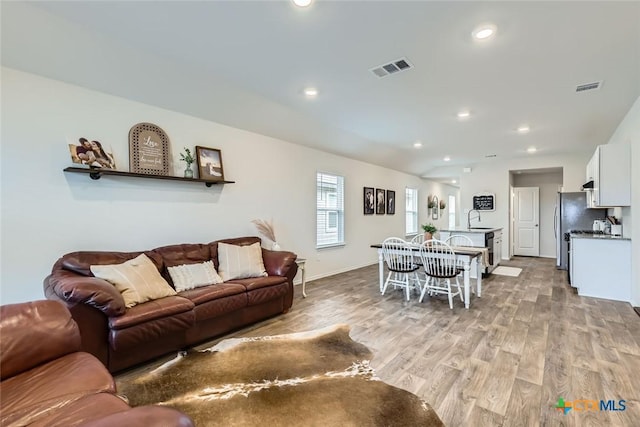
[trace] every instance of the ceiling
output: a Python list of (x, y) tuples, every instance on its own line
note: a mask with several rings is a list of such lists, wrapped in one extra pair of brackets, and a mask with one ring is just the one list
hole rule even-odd
[[(640, 93), (640, 2), (523, 2), (317, 1), (304, 10), (287, 1), (117, 1), (2, 2), (2, 61), (3, 65), (158, 106), (420, 176), (449, 180), (468, 165), (517, 157), (591, 152), (595, 146), (606, 142)], [(368, 70), (405, 56), (414, 68), (379, 79)], [(498, 32), (490, 41), (478, 42), (470, 34), (479, 23), (495, 23)], [(576, 93), (576, 85), (603, 80), (599, 90)], [(320, 91), (314, 100), (307, 99), (302, 92), (309, 85)], [(461, 109), (472, 112), (467, 121), (456, 118)], [(520, 135), (515, 129), (527, 123), (530, 133)], [(528, 147), (537, 147), (537, 153), (527, 154)], [(412, 147), (419, 140), (423, 148)]]

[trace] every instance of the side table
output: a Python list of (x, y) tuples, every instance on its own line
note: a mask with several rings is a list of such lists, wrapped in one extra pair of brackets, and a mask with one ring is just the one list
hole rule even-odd
[(306, 291), (305, 270), (306, 259), (302, 258), (296, 258), (296, 263), (301, 271), (302, 291), (303, 298), (307, 298)]

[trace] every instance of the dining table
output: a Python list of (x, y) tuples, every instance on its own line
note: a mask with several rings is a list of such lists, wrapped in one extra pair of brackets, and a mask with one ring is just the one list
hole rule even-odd
[[(481, 264), (486, 256), (487, 248), (477, 247), (469, 247), (453, 246), (452, 248), (457, 260), (463, 266), (464, 300), (465, 308), (470, 309), (470, 295), (471, 291), (470, 278), (471, 263), (475, 261), (478, 273), (483, 270)], [(379, 282), (381, 292), (384, 284), (384, 260), (382, 248), (382, 244), (374, 244), (370, 247), (377, 249), (378, 254), (379, 272)], [(481, 298), (482, 282), (482, 274), (479, 273), (476, 280), (476, 296)], [(410, 245), (415, 257), (420, 257), (420, 245), (416, 244)]]

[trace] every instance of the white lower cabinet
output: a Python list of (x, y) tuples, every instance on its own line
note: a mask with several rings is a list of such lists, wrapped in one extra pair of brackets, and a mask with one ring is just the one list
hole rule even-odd
[(577, 288), (579, 295), (629, 302), (631, 298), (631, 241), (627, 239), (591, 238), (575, 238), (571, 237), (571, 258), (570, 262), (572, 287)]
[(502, 231), (500, 230), (494, 232), (494, 251), (493, 266), (494, 268), (498, 266), (498, 265), (501, 261), (502, 257)]

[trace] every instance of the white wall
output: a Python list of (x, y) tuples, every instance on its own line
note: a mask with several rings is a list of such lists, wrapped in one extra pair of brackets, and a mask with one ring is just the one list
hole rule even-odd
[[(449, 195), (456, 197), (457, 201), (459, 198), (459, 189), (453, 186), (431, 181), (425, 183), (422, 190), (419, 194), (420, 205), (419, 210), (422, 220), (421, 225), (431, 223), (439, 230), (447, 229), (449, 225), (448, 220), (448, 213), (449, 209), (448, 202)], [(434, 220), (428, 209), (427, 201), (429, 196), (437, 196), (440, 201), (444, 200), (447, 205), (445, 210), (438, 210), (438, 219)], [(456, 211), (457, 213), (460, 207), (456, 206)], [(419, 232), (423, 231), (419, 226)], [(436, 237), (440, 236), (436, 233)]]
[[(193, 117), (2, 67), (1, 191), (1, 300), (3, 304), (43, 298), (42, 281), (57, 258), (68, 252), (82, 250), (128, 251), (148, 249), (163, 245), (190, 242), (207, 242), (220, 238), (257, 234), (250, 220), (257, 218), (273, 219), (278, 241), (283, 249), (290, 250), (307, 259), (307, 278), (320, 277), (376, 262), (378, 254), (368, 245), (380, 242), (386, 236), (404, 234), (404, 187), (418, 188), (421, 196), (432, 183), (413, 176)], [(203, 184), (145, 179), (104, 177), (94, 182), (87, 175), (63, 173), (62, 169), (71, 164), (66, 144), (84, 136), (111, 145), (119, 170), (128, 170), (128, 130), (139, 121), (155, 123), (165, 130), (171, 141), (174, 175), (181, 175), (185, 165), (177, 160), (182, 148), (198, 145), (221, 149), (226, 179), (237, 183), (207, 188)], [(345, 210), (346, 246), (339, 248), (315, 250), (315, 176), (317, 170), (345, 176)], [(364, 186), (396, 190), (396, 215), (362, 215), (362, 190)]]
[(625, 143), (630, 144), (631, 148), (631, 189), (632, 193), (631, 202), (631, 207), (626, 207), (621, 209), (623, 229), (624, 237), (632, 238), (632, 304), (640, 307), (640, 194), (640, 96), (633, 105), (608, 142), (612, 144)]
[(556, 243), (554, 231), (554, 210), (556, 203), (556, 196), (559, 189), (562, 185), (562, 172), (555, 173), (537, 173), (513, 175), (513, 187), (539, 187), (539, 222), (540, 244), (540, 257), (556, 258)]
[(492, 212), (482, 212), (482, 226), (503, 227), (503, 244), (502, 251), (504, 260), (509, 258), (511, 242), (509, 223), (510, 170), (520, 170), (550, 168), (563, 168), (563, 174), (562, 179), (564, 192), (579, 191), (584, 180), (586, 164), (589, 159), (590, 154), (586, 152), (581, 155), (568, 155), (546, 156), (538, 154), (523, 158), (505, 160), (497, 158), (495, 161), (477, 164), (472, 168), (472, 172), (462, 174), (460, 181), (461, 222), (465, 221), (468, 210), (472, 208), (472, 198), (474, 194), (487, 192), (496, 194), (496, 210)]

